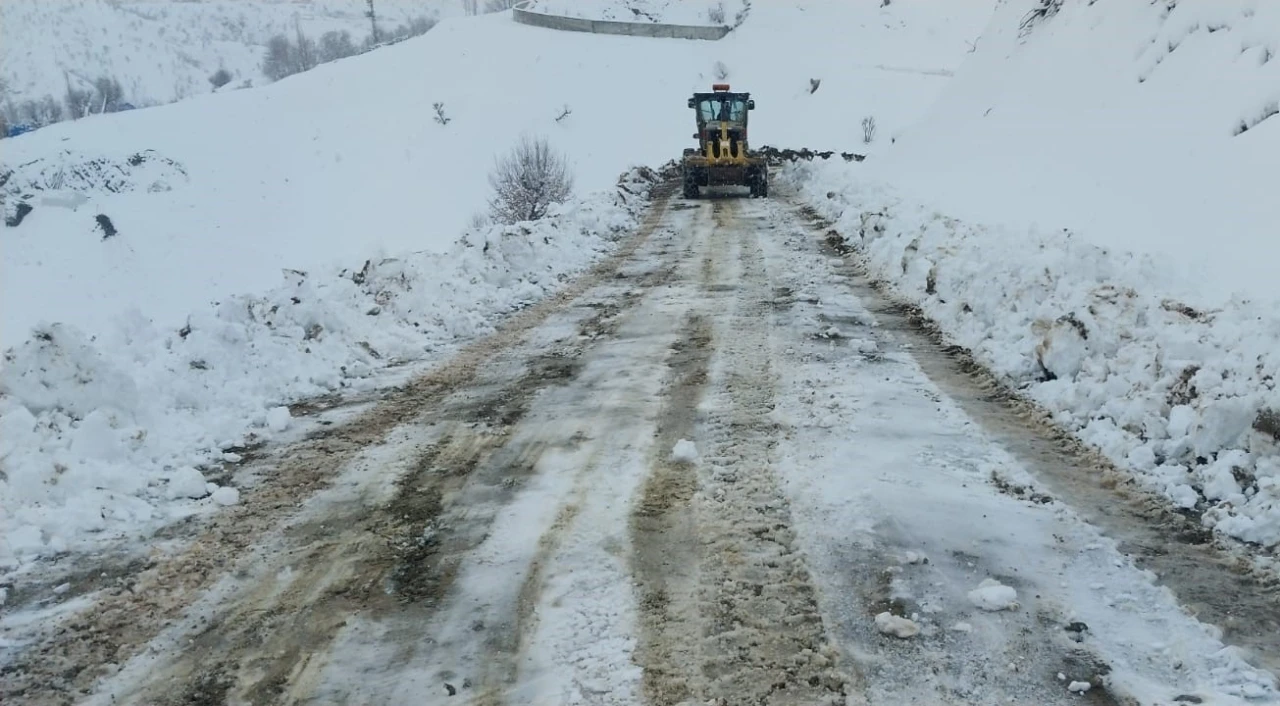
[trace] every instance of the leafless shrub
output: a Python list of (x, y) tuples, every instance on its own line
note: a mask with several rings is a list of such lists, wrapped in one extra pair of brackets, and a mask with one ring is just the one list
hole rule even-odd
[(487, 0), (485, 7), (485, 11), (488, 13), (505, 11), (513, 8), (518, 1), (519, 0)]
[(435, 113), (434, 121), (442, 125), (447, 125), (452, 119), (445, 114), (443, 102), (435, 102), (432, 107)]
[(562, 108), (561, 113), (554, 119), (558, 123), (562, 121), (567, 117), (573, 113), (571, 109), (566, 103)]
[(870, 144), (874, 139), (876, 131), (876, 122), (873, 116), (865, 116), (861, 122), (864, 133), (864, 144)]
[(723, 3), (717, 3), (715, 6), (708, 8), (707, 13), (708, 20), (715, 25), (724, 25), (726, 18), (725, 9)]
[(232, 76), (228, 70), (224, 68), (220, 68), (209, 77), (208, 79), (213, 88), (217, 89), (227, 84), (232, 80)]
[(506, 224), (535, 220), (545, 217), (551, 204), (565, 201), (572, 194), (573, 178), (566, 158), (554, 150), (546, 139), (524, 136), (511, 152), (497, 161), (488, 179), (495, 193), (489, 204), (491, 218), (497, 223)]

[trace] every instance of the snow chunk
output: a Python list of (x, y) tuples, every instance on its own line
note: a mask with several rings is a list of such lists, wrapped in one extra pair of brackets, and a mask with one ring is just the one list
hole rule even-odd
[(982, 610), (989, 611), (1013, 610), (1018, 607), (1016, 590), (993, 579), (986, 579), (975, 589), (968, 593), (968, 597), (971, 603)]
[(1077, 681), (1073, 681), (1067, 686), (1068, 690), (1074, 693), (1084, 693), (1090, 690), (1091, 686), (1090, 682)]
[(186, 466), (177, 470), (169, 480), (168, 487), (168, 494), (170, 498), (201, 498), (208, 494), (206, 482), (201, 472), (194, 467)]
[(958, 622), (951, 627), (951, 631), (966, 633), (972, 632), (972, 625), (966, 622)]
[(875, 624), (880, 633), (906, 639), (919, 634), (921, 629), (918, 624), (909, 619), (893, 615), (888, 612), (882, 612), (875, 617)]
[(266, 416), (266, 424), (269, 429), (274, 432), (283, 432), (289, 427), (292, 417), (289, 408), (285, 406), (278, 406), (269, 410)]
[(694, 442), (684, 439), (680, 439), (674, 446), (672, 453), (672, 460), (677, 462), (692, 463), (697, 461), (699, 457), (698, 451)]
[(240, 499), (240, 494), (237, 488), (226, 486), (222, 486), (213, 491), (211, 497), (215, 504), (222, 506), (230, 506), (238, 504)]

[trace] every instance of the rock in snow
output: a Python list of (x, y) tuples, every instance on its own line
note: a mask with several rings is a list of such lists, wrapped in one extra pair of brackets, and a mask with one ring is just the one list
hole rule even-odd
[(235, 488), (227, 486), (217, 488), (212, 494), (212, 500), (217, 504), (221, 506), (230, 506), (238, 504), (240, 499), (240, 492)]
[(918, 624), (909, 619), (893, 615), (888, 612), (882, 612), (875, 617), (875, 624), (880, 633), (905, 639), (920, 634), (920, 628)]
[(1018, 608), (1016, 590), (993, 579), (986, 579), (975, 589), (968, 593), (968, 597), (971, 603), (982, 610), (991, 611), (1012, 610)]
[(698, 460), (699, 456), (695, 443), (681, 438), (674, 446), (672, 454), (672, 460), (678, 462), (694, 462)]

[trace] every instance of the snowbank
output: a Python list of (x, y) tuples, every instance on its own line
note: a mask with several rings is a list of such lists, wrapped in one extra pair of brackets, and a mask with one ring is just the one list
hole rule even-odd
[(1218, 308), (1194, 298), (1177, 298), (1165, 271), (1154, 257), (1099, 247), (1070, 232), (983, 225), (958, 221), (863, 176), (855, 165), (803, 164), (786, 174), (802, 190), (802, 198), (835, 227), (866, 261), (870, 274), (922, 309), (949, 336), (997, 374), (1055, 415), (1056, 420), (1181, 507), (1205, 511), (1204, 523), (1229, 536), (1269, 546), (1280, 544), (1280, 399), (1275, 379), (1280, 369), (1280, 313), (1266, 304), (1240, 298)]
[(264, 294), (235, 296), (192, 314), (181, 329), (157, 327), (137, 316), (119, 318), (114, 327), (93, 338), (57, 322), (41, 326), (30, 340), (6, 352), (0, 376), (0, 565), (11, 566), (20, 558), (64, 550), (83, 542), (135, 533), (191, 511), (191, 500), (228, 506), (241, 500), (233, 489), (210, 488), (196, 466), (223, 460), (223, 449), (254, 439), (267, 440), (289, 428), (288, 410), (280, 404), (344, 388), (390, 364), (421, 359), (461, 338), (487, 333), (502, 316), (558, 289), (566, 278), (611, 249), (617, 238), (636, 225), (655, 177), (649, 170), (633, 170), (619, 183), (625, 187), (594, 194), (560, 207), (547, 220), (469, 232), (448, 251), (371, 260), (342, 271), (284, 271), (283, 283)]

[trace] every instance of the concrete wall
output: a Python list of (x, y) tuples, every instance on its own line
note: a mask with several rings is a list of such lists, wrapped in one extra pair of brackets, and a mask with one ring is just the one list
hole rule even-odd
[(573, 31), (594, 33), (649, 37), (706, 40), (720, 40), (729, 33), (730, 26), (692, 26), (650, 23), (638, 23), (592, 20), (537, 13), (523, 9), (528, 5), (527, 1), (516, 5), (513, 11), (515, 21), (523, 24), (565, 31)]

